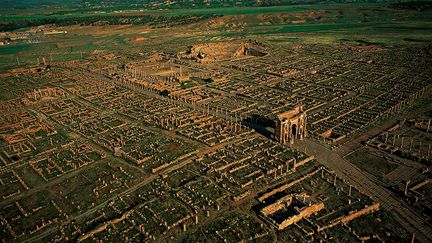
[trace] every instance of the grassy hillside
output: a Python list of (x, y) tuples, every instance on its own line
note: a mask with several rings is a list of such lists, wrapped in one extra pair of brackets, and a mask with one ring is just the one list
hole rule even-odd
[[(62, 2), (77, 8), (63, 8), (58, 5), (46, 10), (49, 14), (28, 9), (0, 16), (0, 30), (14, 30), (20, 28), (49, 24), (54, 26), (46, 28), (66, 30), (68, 34), (58, 35), (46, 35), (38, 34), (30, 35), (30, 41), (11, 41), (10, 45), (0, 47), (0, 69), (18, 64), (17, 55), (21, 64), (34, 64), (37, 58), (49, 54), (56, 61), (78, 58), (103, 51), (137, 54), (144, 49), (164, 51), (171, 45), (185, 45), (215, 41), (229, 41), (235, 39), (243, 40), (248, 38), (265, 40), (270, 42), (344, 44), (362, 45), (369, 42), (378, 45), (399, 45), (432, 42), (432, 10), (429, 2), (404, 3), (392, 4), (379, 2), (369, 3), (360, 2), (339, 4), (323, 3), (263, 7), (251, 6), (170, 9), (156, 10), (146, 9), (141, 11), (133, 9), (136, 5), (129, 5), (130, 10), (114, 11), (115, 7), (108, 11), (99, 11), (103, 6), (94, 9), (92, 4), (85, 7), (73, 2)], [(133, 42), (133, 37), (145, 38), (143, 42)], [(233, 5), (234, 1), (226, 1)], [(23, 33), (23, 29), (17, 32)]]

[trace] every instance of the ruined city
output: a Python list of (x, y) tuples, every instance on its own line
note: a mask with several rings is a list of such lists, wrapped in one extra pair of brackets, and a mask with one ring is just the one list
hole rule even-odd
[[(1, 242), (432, 242), (432, 74), (432, 33), (422, 33), (428, 41), (385, 42), (384, 38), (393, 39), (394, 32), (384, 32), (377, 42), (356, 42), (340, 39), (337, 43), (324, 40), (328, 35), (341, 33), (334, 29), (296, 33), (303, 41), (287, 41), (282, 38), (294, 38), (295, 33), (262, 33), (244, 16), (256, 8), (265, 13), (250, 13), (248, 17), (263, 21), (279, 7), (239, 7), (241, 13), (231, 13), (236, 7), (213, 6), (221, 14), (199, 13), (213, 9), (195, 6), (192, 10), (171, 10), (165, 1), (154, 1), (148, 8), (162, 8), (151, 13), (157, 16), (165, 11), (180, 11), (180, 16), (151, 19), (149, 23), (95, 24), (43, 24), (12, 29), (16, 16), (0, 15), (2, 30), (0, 89), (0, 236)], [(281, 10), (276, 13), (299, 18), (309, 13), (317, 21), (333, 17), (333, 11), (347, 11), (331, 4), (320, 13), (308, 5), (302, 10)], [(96, 49), (75, 47), (84, 32), (100, 44), (114, 47)], [(392, 11), (388, 5), (345, 5), (358, 11)], [(131, 30), (121, 37), (124, 46), (117, 48), (103, 35)], [(402, 9), (391, 13), (398, 16), (419, 16), (415, 10)], [(137, 13), (126, 10), (113, 10), (112, 16), (122, 13), (136, 21)], [(88, 8), (103, 9), (96, 1), (89, 1)], [(284, 25), (309, 25), (297, 19)], [(432, 11), (421, 13), (429, 25)], [(151, 24), (158, 21), (169, 23), (162, 27)], [(248, 27), (253, 32), (239, 36), (230, 34), (244, 33)], [(57, 49), (45, 49), (54, 43)]]

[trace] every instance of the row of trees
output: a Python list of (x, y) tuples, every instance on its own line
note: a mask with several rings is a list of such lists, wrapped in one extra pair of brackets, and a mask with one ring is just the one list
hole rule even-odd
[(180, 25), (195, 23), (207, 19), (215, 17), (215, 15), (204, 15), (182, 16), (147, 15), (128, 15), (130, 16), (122, 15), (95, 15), (93, 16), (85, 16), (54, 18), (50, 17), (38, 19), (4, 21), (0, 22), (0, 31), (8, 31), (36, 26), (47, 25), (53, 24), (58, 26), (79, 25), (120, 25), (125, 24), (140, 25), (147, 24), (156, 27), (162, 27)]

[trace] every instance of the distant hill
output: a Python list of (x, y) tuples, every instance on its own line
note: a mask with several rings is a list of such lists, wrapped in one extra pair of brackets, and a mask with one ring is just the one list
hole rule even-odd
[(83, 0), (0, 0), (0, 15), (8, 15), (13, 14), (26, 13), (32, 10), (39, 10), (43, 12), (52, 12), (57, 10), (55, 9), (59, 9), (76, 8), (83, 4)]
[[(61, 0), (0, 0), (0, 31), (5, 31), (49, 24), (54, 24), (59, 26), (79, 24), (83, 25), (102, 24), (147, 24), (160, 26), (191, 23), (198, 20), (204, 20), (228, 14), (235, 15), (240, 15), (246, 12), (256, 14), (272, 9), (267, 13), (277, 12), (280, 8), (282, 12), (293, 5), (310, 5), (319, 4), (327, 6), (331, 6), (343, 3), (359, 7), (368, 5), (392, 7), (402, 9), (422, 11), (431, 7), (431, 1), (415, 1), (407, 2), (395, 0), (292, 0), (175, 0)], [(183, 13), (176, 15), (176, 11)], [(167, 10), (165, 11), (153, 11), (155, 10)], [(193, 20), (192, 15), (196, 15)], [(270, 6), (274, 8), (265, 8)], [(316, 6), (308, 6), (313, 8)]]
[(395, 0), (179, 0), (175, 1), (165, 0), (114, 0), (110, 1), (98, 0), (88, 0), (85, 2), (89, 5), (98, 6), (104, 5), (119, 6), (132, 6), (130, 5), (139, 6), (145, 6), (152, 9), (157, 8), (167, 9), (184, 8), (199, 8), (208, 7), (212, 8), (217, 7), (230, 7), (239, 6), (246, 7), (261, 6), (259, 7), (268, 6), (277, 6), (301, 4), (313, 4), (332, 3), (375, 2), (385, 2), (389, 3), (402, 2)]
[(202, 8), (229, 7), (240, 6), (245, 7), (262, 6), (277, 6), (303, 4), (341, 3), (383, 2), (390, 3), (404, 2), (406, 1), (390, 0), (178, 0), (176, 1), (168, 0), (91, 0), (0, 0), (0, 6), (3, 10), (10, 9), (17, 9), (22, 8), (27, 9), (32, 8), (37, 9), (45, 6), (54, 7), (58, 7), (65, 6), (82, 9), (91, 8), (91, 9), (116, 8), (126, 8), (165, 9), (188, 8)]
[(0, 0), (0, 7), (9, 7), (7, 8), (16, 7), (38, 7), (46, 5), (61, 5), (78, 4), (82, 4), (83, 0)]

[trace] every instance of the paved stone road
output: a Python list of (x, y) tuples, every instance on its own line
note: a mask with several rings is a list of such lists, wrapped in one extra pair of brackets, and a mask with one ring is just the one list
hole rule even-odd
[(409, 231), (416, 234), (416, 239), (422, 242), (432, 242), (432, 227), (421, 218), (423, 217), (415, 212), (404, 203), (399, 200), (386, 189), (373, 182), (374, 181), (358, 168), (339, 156), (339, 155), (323, 146), (313, 139), (308, 138), (304, 141), (300, 141), (293, 145), (293, 147), (306, 152), (307, 154), (315, 156), (318, 162), (324, 165), (335, 172), (341, 177), (377, 201), (381, 203), (382, 206), (393, 214), (398, 222)]

